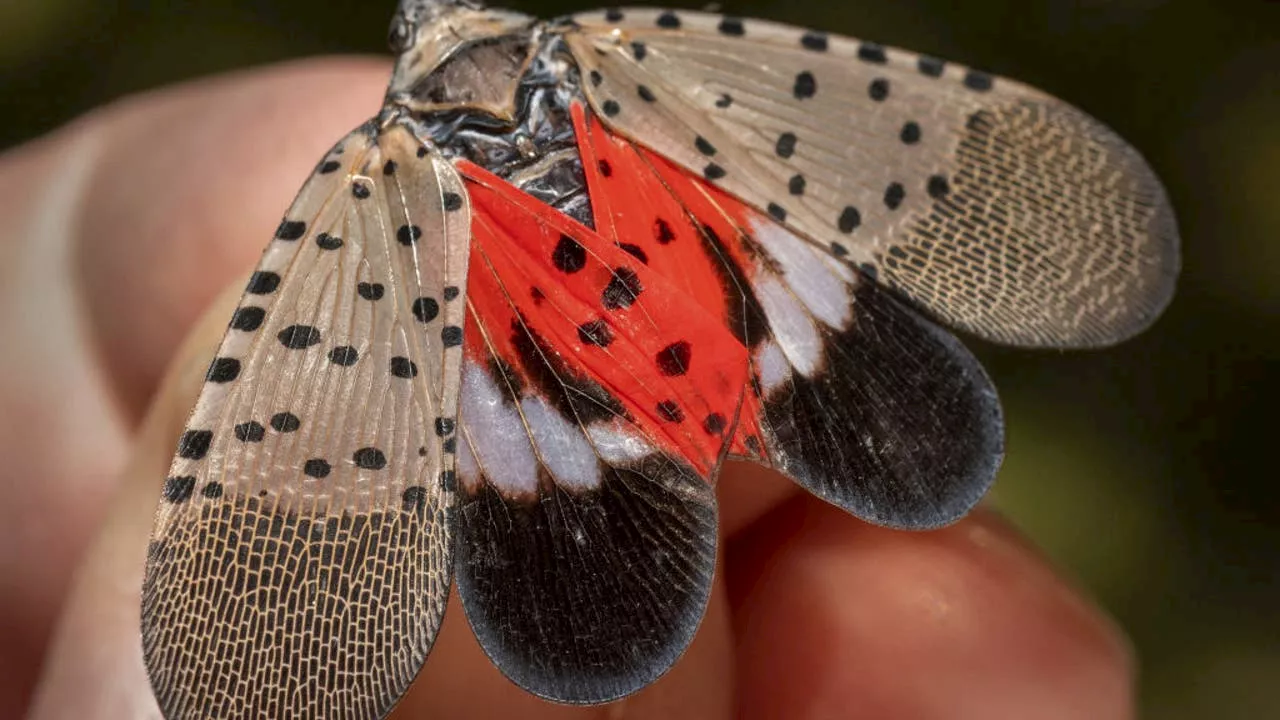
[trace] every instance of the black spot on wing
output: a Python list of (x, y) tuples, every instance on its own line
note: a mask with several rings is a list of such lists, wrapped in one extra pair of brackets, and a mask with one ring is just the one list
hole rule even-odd
[(793, 89), (793, 94), (796, 99), (801, 100), (812, 98), (817, 93), (817, 84), (815, 76), (810, 71), (803, 71), (795, 77)]
[(917, 68), (920, 73), (929, 77), (940, 77), (943, 73), (945, 65), (944, 61), (939, 59), (927, 56), (921, 56), (917, 62)]
[(745, 28), (741, 19), (733, 17), (724, 17), (718, 25), (719, 32), (727, 36), (740, 37), (745, 34)]
[(265, 309), (260, 307), (252, 306), (247, 306), (236, 309), (229, 327), (233, 329), (249, 332), (257, 330), (261, 325), (265, 318)]
[(403, 225), (398, 228), (396, 233), (397, 241), (402, 245), (409, 246), (417, 242), (422, 237), (422, 230), (416, 225)]
[(659, 15), (656, 21), (658, 27), (666, 29), (677, 29), (681, 27), (681, 22), (678, 16), (673, 11), (666, 11)]
[(685, 375), (688, 371), (692, 358), (692, 345), (687, 341), (681, 340), (669, 345), (657, 353), (655, 362), (660, 372), (664, 375), (673, 377)]
[(876, 64), (885, 64), (888, 60), (883, 46), (873, 43), (862, 43), (858, 50), (858, 57), (865, 62)]
[(311, 347), (321, 342), (321, 333), (319, 329), (312, 326), (298, 324), (286, 327), (277, 334), (277, 338), (284, 347), (291, 349), (303, 349)]
[(241, 368), (241, 364), (239, 360), (235, 358), (218, 357), (212, 361), (206, 375), (206, 381), (216, 383), (225, 383), (233, 381), (238, 377)]
[(307, 460), (304, 464), (303, 469), (303, 473), (308, 476), (317, 479), (321, 479), (327, 477), (331, 471), (331, 467), (329, 463), (321, 458), (313, 458)]
[(804, 33), (800, 41), (803, 48), (816, 52), (824, 52), (828, 50), (828, 39), (825, 34), (811, 31)]
[(868, 87), (868, 94), (871, 99), (878, 102), (886, 100), (889, 97), (890, 87), (888, 80), (883, 78), (877, 78), (870, 83)]
[(384, 453), (380, 450), (374, 447), (364, 447), (359, 449), (353, 454), (352, 459), (356, 466), (363, 469), (376, 470), (380, 470), (386, 467), (387, 461)]
[(246, 289), (248, 293), (261, 295), (273, 293), (278, 287), (281, 280), (280, 276), (276, 273), (268, 271), (256, 271), (252, 275)]
[(614, 271), (611, 279), (602, 292), (601, 301), (605, 308), (611, 310), (625, 309), (631, 306), (643, 291), (643, 286), (637, 274), (628, 267), (617, 267)]
[(265, 427), (256, 421), (248, 421), (234, 425), (234, 433), (237, 439), (243, 442), (260, 442), (264, 439), (266, 430)]
[(301, 425), (301, 419), (292, 413), (288, 412), (279, 412), (272, 416), (269, 423), (274, 430), (283, 433), (289, 433), (297, 431)]
[(163, 487), (163, 496), (166, 501), (175, 504), (179, 504), (189, 500), (194, 490), (196, 479), (194, 476), (177, 476), (167, 478)]
[(586, 264), (586, 250), (577, 240), (566, 234), (561, 234), (556, 247), (553, 251), (552, 256), (553, 265), (559, 270), (567, 274), (575, 273), (583, 269)]
[(307, 228), (306, 222), (284, 219), (280, 224), (277, 229), (275, 236), (278, 239), (290, 241), (296, 240), (304, 236)]
[(355, 347), (347, 345), (342, 346), (337, 346), (331, 349), (328, 356), (330, 361), (336, 365), (347, 367), (355, 364), (359, 358), (359, 352)]
[(441, 337), (442, 345), (447, 348), (456, 347), (461, 345), (464, 339), (464, 332), (461, 326), (452, 325), (446, 326), (441, 330)]
[(982, 92), (990, 90), (993, 86), (994, 82), (992, 76), (984, 72), (973, 70), (969, 70), (964, 77), (964, 85), (969, 89)]
[(188, 430), (181, 436), (178, 447), (178, 455), (186, 459), (199, 460), (204, 458), (210, 447), (213, 437), (212, 431), (206, 430)]
[(543, 495), (536, 502), (509, 501), (487, 485), (461, 496), (456, 580), (467, 616), (482, 646), (501, 671), (521, 687), (545, 698), (577, 704), (608, 702), (644, 687), (666, 671), (682, 654), (700, 623), (707, 601), (714, 567), (717, 522), (713, 493), (706, 481), (669, 459), (653, 456), (632, 467), (607, 469), (598, 491), (566, 492), (548, 481), (541, 484)]

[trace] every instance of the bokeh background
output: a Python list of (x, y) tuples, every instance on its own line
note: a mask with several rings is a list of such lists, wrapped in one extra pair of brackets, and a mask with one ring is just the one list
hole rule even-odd
[[(1001, 389), (1008, 416), (1009, 454), (994, 495), (997, 504), (1117, 617), (1135, 641), (1142, 667), (1141, 698), (1145, 717), (1171, 720), (1280, 718), (1280, 457), (1275, 416), (1280, 405), (1280, 3), (1257, 0), (785, 0), (721, 3), (725, 11), (801, 24), (918, 50), (1025, 80), (1082, 107), (1115, 128), (1144, 153), (1168, 187), (1182, 227), (1185, 267), (1176, 301), (1152, 331), (1118, 348), (1092, 353), (1017, 352), (972, 342)], [(227, 69), (322, 53), (381, 53), (392, 3), (363, 0), (189, 0), (184, 3), (86, 0), (0, 0), (0, 148), (16, 145), (118, 96)], [(583, 8), (583, 4), (511, 0), (508, 7), (546, 16)]]

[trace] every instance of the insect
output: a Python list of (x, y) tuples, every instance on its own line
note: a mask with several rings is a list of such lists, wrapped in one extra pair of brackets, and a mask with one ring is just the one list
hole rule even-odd
[(926, 56), (759, 20), (676, 10), (611, 9), (545, 21), (463, 0), (402, 0), (389, 34), (398, 58), (381, 112), (337, 143), (321, 160), (274, 234), (233, 318), (181, 440), (156, 515), (142, 599), (142, 638), (149, 675), (165, 717), (384, 717), (428, 656), (453, 586), (484, 650), (507, 677), (534, 694), (565, 703), (605, 703), (641, 689), (666, 671), (690, 643), (708, 600), (718, 540), (713, 481), (727, 456), (765, 464), (861, 519), (901, 529), (932, 529), (960, 518), (990, 486), (1004, 449), (1000, 405), (986, 373), (946, 326), (1007, 345), (1071, 348), (1109, 345), (1144, 329), (1170, 300), (1178, 267), (1177, 226), (1161, 185), (1135, 150), (1086, 114), (1024, 85)]

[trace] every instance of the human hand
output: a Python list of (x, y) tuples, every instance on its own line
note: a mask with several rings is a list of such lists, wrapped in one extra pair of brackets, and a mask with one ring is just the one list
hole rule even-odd
[[(0, 158), (0, 334), (5, 346), (0, 390), (0, 614), (0, 717), (133, 719), (159, 717), (143, 668), (139, 637), (139, 590), (152, 515), (173, 449), (247, 274), (303, 178), (328, 146), (378, 107), (388, 68), (380, 61), (309, 61), (184, 86), (118, 103)], [(1132, 714), (1130, 651), (1115, 626), (1067, 585), (995, 514), (981, 509), (953, 527), (932, 533), (902, 533), (869, 526), (794, 490), (792, 484), (760, 468), (731, 464), (720, 478), (722, 561), (707, 617), (691, 649), (664, 679), (618, 705), (579, 709), (545, 703), (507, 682), (485, 658), (454, 602), (432, 655), (394, 717), (473, 718), (886, 718), (909, 720), (1129, 718)]]

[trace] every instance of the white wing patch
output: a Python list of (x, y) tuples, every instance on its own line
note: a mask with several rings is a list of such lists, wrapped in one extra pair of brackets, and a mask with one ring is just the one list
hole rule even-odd
[(763, 275), (757, 279), (754, 287), (757, 298), (769, 322), (769, 326), (783, 353), (794, 368), (806, 377), (812, 377), (823, 368), (824, 341), (813, 318), (791, 288), (777, 278), (769, 275)]
[[(539, 450), (542, 461), (555, 478), (557, 483), (569, 490), (584, 491), (598, 488), (601, 482), (600, 463), (596, 453), (581, 425), (569, 421), (556, 410), (549, 407), (543, 399), (538, 397), (525, 397), (520, 403), (521, 411), (530, 433)], [(650, 445), (649, 452), (654, 451)]]
[(831, 329), (840, 330), (846, 328), (852, 319), (851, 305), (854, 300), (849, 286), (855, 282), (855, 273), (846, 266), (829, 256), (816, 251), (785, 228), (756, 216), (751, 223), (752, 235), (781, 267), (781, 278), (812, 315)]
[(944, 321), (996, 341), (1023, 345), (1084, 346), (1114, 342), (1143, 329), (1168, 302), (1177, 270), (1177, 230), (1162, 186), (1135, 150), (1086, 114), (1025, 85), (905, 51), (767, 22), (682, 11), (627, 9), (582, 14), (564, 36), (582, 70), (584, 92), (606, 125), (721, 187), (833, 255), (858, 264)]
[(462, 413), (466, 427), (483, 428), (483, 442), (473, 444), (465, 428), (463, 433), (464, 457), (471, 459), (461, 464), (462, 480), (466, 487), (473, 490), (479, 486), (483, 479), (513, 497), (530, 497), (537, 493), (537, 460), (521, 415), (489, 374), (469, 360), (463, 370)]
[[(287, 715), (323, 718), (342, 707), (344, 717), (383, 717), (420, 667), (440, 623), (451, 579), (452, 431), (457, 412), (470, 226), (464, 186), (449, 163), (427, 150), (408, 127), (369, 124), (350, 134), (324, 158), (277, 230), (231, 322), (174, 460), (156, 519), (143, 602), (143, 631), (147, 665), (166, 717)], [(279, 672), (287, 661), (310, 669), (305, 674)], [(338, 607), (347, 631), (331, 626)]]

